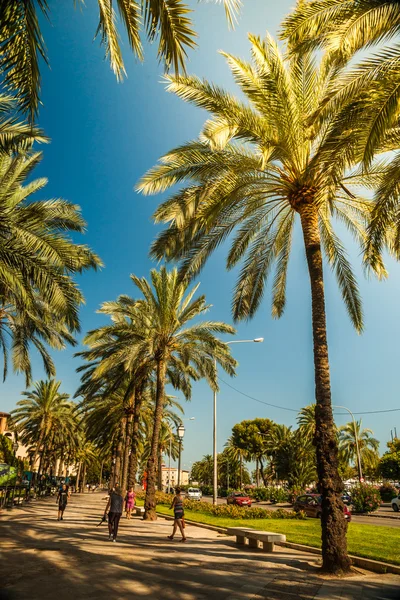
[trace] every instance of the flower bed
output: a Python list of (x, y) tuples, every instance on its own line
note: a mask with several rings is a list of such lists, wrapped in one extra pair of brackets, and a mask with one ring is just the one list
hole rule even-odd
[[(305, 519), (304, 513), (298, 513), (281, 509), (272, 511), (257, 507), (250, 508), (224, 504), (215, 506), (209, 502), (190, 500), (186, 499), (184, 502), (185, 509), (195, 512), (221, 517), (226, 517), (236, 519)], [(172, 502), (173, 496), (165, 493), (157, 492), (156, 497), (156, 503), (160, 505), (170, 506)], [(136, 497), (143, 500), (145, 496), (144, 492), (139, 492)]]

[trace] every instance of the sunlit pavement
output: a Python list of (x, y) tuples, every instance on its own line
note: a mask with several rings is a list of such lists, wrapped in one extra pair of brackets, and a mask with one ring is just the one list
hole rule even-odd
[(65, 521), (57, 522), (57, 509), (55, 498), (44, 499), (2, 515), (0, 522), (0, 598), (10, 600), (136, 599), (151, 599), (198, 600), (202, 599), (257, 600), (337, 599), (384, 600), (400, 598), (400, 576), (371, 574), (357, 569), (357, 574), (344, 580), (322, 578), (318, 574), (318, 556), (282, 548), (272, 555), (246, 548), (238, 549), (232, 540), (215, 532), (190, 526), (186, 528), (188, 543), (170, 542), (166, 537), (171, 531), (171, 523), (161, 519), (151, 524), (136, 518), (129, 521), (122, 519), (117, 543), (108, 542), (106, 524), (96, 527), (100, 520), (105, 506), (104, 493), (74, 495), (65, 513)]

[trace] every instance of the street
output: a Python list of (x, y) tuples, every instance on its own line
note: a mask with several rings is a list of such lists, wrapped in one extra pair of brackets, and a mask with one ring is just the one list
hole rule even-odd
[[(397, 528), (400, 527), (400, 513), (395, 513), (389, 505), (384, 505), (375, 512), (374, 511), (373, 516), (361, 515), (352, 515), (352, 521), (356, 523)], [(280, 509), (291, 510), (291, 504), (270, 504), (266, 502), (258, 502), (253, 504), (253, 506), (262, 507), (268, 510), (275, 510)], [(212, 504), (212, 496), (203, 496), (203, 500)], [(226, 498), (218, 498), (218, 504), (226, 504)], [(382, 515), (381, 519), (376, 515)], [(384, 518), (389, 516), (395, 518)]]

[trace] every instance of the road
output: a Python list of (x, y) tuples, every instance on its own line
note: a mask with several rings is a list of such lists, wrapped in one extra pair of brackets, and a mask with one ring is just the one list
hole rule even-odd
[(376, 574), (359, 569), (349, 578), (322, 577), (318, 569), (320, 557), (306, 552), (277, 547), (275, 552), (270, 554), (246, 546), (238, 548), (232, 539), (213, 531), (186, 525), (187, 544), (179, 543), (179, 538), (171, 542), (166, 537), (171, 531), (171, 522), (161, 519), (151, 523), (134, 517), (130, 522), (122, 518), (117, 543), (109, 542), (105, 525), (96, 528), (105, 506), (104, 493), (74, 494), (61, 523), (56, 520), (57, 508), (54, 498), (47, 498), (1, 514), (0, 525), (1, 553), (0, 599), (5, 600), (178, 600), (360, 600), (397, 600), (400, 586), (400, 575)]
[[(380, 526), (400, 528), (400, 513), (395, 513), (388, 504), (379, 508), (372, 516), (356, 515), (352, 515), (352, 522), (357, 523)], [(262, 507), (268, 510), (276, 510), (279, 508), (290, 510), (291, 506), (290, 504), (280, 505), (271, 504), (264, 502), (259, 502), (252, 505), (255, 506)], [(212, 496), (203, 496), (203, 500), (210, 503), (212, 502)], [(226, 498), (218, 498), (218, 504), (226, 504)], [(380, 518), (374, 515), (390, 516), (395, 518)]]

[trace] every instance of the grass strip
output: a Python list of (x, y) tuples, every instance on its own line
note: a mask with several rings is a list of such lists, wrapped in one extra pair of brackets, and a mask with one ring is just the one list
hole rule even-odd
[[(319, 548), (321, 547), (321, 528), (320, 521), (316, 519), (307, 519), (303, 521), (279, 519), (255, 519), (248, 520), (217, 517), (185, 509), (185, 515), (189, 520), (219, 527), (245, 527), (285, 534), (288, 542), (296, 543)], [(353, 555), (394, 564), (400, 566), (400, 528), (384, 527), (373, 525), (350, 523), (348, 530), (348, 552)], [(162, 514), (172, 516), (173, 512), (168, 507), (161, 505), (157, 505), (157, 511)], [(139, 500), (137, 504), (143, 504)]]

